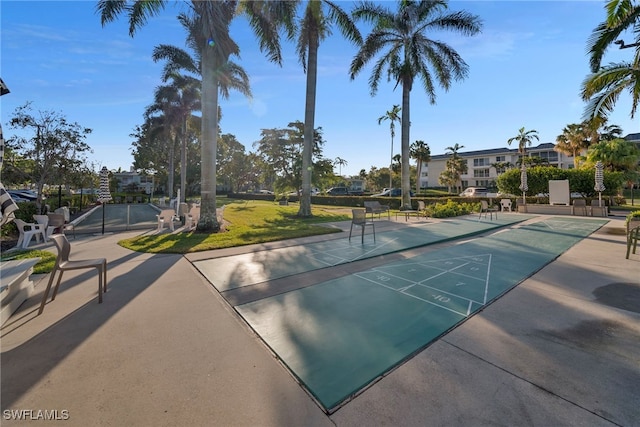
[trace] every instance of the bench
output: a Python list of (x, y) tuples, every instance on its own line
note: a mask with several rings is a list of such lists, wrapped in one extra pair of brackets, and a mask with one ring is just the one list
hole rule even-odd
[(388, 214), (388, 218), (390, 219), (390, 209), (388, 205), (383, 205), (378, 201), (365, 201), (364, 204), (366, 212), (371, 214), (372, 220), (374, 214), (378, 214), (379, 219), (380, 215), (385, 212)]
[(2, 261), (0, 265), (2, 279), (2, 283), (0, 287), (0, 325), (4, 324), (6, 321), (31, 294), (34, 288), (34, 285), (30, 277), (33, 271), (33, 266), (40, 261), (40, 258), (30, 258), (29, 259)]

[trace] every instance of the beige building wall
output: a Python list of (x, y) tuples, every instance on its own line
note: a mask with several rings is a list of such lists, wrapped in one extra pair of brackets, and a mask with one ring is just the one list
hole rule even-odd
[[(518, 150), (510, 148), (492, 149), (458, 153), (458, 155), (467, 161), (468, 173), (461, 177), (463, 189), (470, 186), (479, 186), (494, 187), (498, 172), (491, 164), (509, 162), (515, 166), (519, 157)], [(447, 161), (451, 155), (446, 154), (432, 156), (431, 161), (421, 167), (420, 176), (420, 188), (435, 187), (442, 187), (438, 180), (440, 175), (445, 171)], [(547, 143), (527, 148), (527, 156), (536, 156), (548, 159), (550, 165), (564, 169), (573, 168), (573, 158), (561, 153), (554, 151), (555, 144)]]

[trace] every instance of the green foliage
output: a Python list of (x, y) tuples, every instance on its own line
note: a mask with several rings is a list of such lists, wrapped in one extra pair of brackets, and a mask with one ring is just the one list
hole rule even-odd
[(627, 224), (633, 220), (640, 220), (640, 210), (635, 210), (637, 211), (632, 212), (627, 215), (625, 220), (625, 224)]
[(339, 232), (338, 228), (318, 226), (317, 223), (347, 220), (351, 218), (350, 209), (312, 206), (312, 218), (299, 218), (297, 215), (298, 205), (281, 206), (274, 202), (258, 201), (236, 201), (226, 205), (224, 216), (225, 220), (228, 224), (223, 232), (211, 233), (183, 233), (171, 234), (143, 235), (117, 242), (122, 246), (135, 251), (155, 253), (184, 253), (240, 246), (314, 235), (318, 235)]
[[(580, 193), (585, 197), (592, 197), (598, 194), (594, 190), (595, 171), (592, 169), (561, 169), (553, 167), (548, 167), (538, 166), (527, 170), (528, 195), (534, 195), (540, 193), (548, 193), (549, 189), (548, 181), (553, 180), (569, 180), (570, 191)], [(521, 181), (521, 173), (519, 169), (511, 169), (497, 177), (496, 181), (499, 191), (510, 194), (519, 195), (523, 193), (519, 188)], [(606, 188), (604, 195), (615, 195), (622, 187), (624, 183), (624, 177), (622, 172), (614, 172), (604, 171), (604, 184)]]
[(466, 215), (478, 210), (479, 207), (477, 203), (461, 203), (455, 202), (450, 199), (448, 199), (446, 203), (436, 203), (428, 207), (430, 212), (430, 216), (434, 218), (442, 218), (453, 217), (457, 216)]
[(50, 252), (42, 250), (15, 250), (1, 255), (0, 258), (1, 261), (18, 260), (41, 257), (39, 262), (34, 267), (34, 274), (42, 274), (51, 272), (55, 266), (56, 255)]
[[(16, 204), (19, 209), (13, 212), (15, 217), (24, 221), (28, 223), (34, 222), (33, 215), (38, 213), (37, 205), (33, 202), (21, 202)], [(12, 221), (3, 225), (1, 231), (1, 236), (17, 236), (18, 232), (17, 228), (14, 222)]]

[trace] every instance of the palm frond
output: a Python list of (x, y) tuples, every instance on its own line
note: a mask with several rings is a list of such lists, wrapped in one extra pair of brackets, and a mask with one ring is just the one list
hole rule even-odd
[(346, 39), (358, 45), (361, 45), (363, 41), (361, 33), (348, 13), (343, 10), (340, 6), (329, 0), (325, 0), (325, 2), (329, 7), (329, 13), (328, 11), (329, 20), (337, 24), (338, 28)]
[(107, 23), (113, 22), (120, 14), (127, 10), (127, 0), (98, 0), (96, 7), (96, 13), (100, 14), (101, 21), (101, 25), (104, 27)]

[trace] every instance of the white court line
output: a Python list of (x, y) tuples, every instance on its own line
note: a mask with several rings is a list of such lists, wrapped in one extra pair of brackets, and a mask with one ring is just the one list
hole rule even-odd
[[(478, 303), (476, 304), (484, 305), (483, 303), (474, 299), (447, 291), (446, 291), (442, 289), (431, 286), (421, 283), (416, 283), (415, 285), (430, 289), (435, 291), (449, 295), (460, 299), (463, 300), (469, 301), (471, 303)], [(407, 287), (408, 290), (411, 287)]]
[(352, 259), (352, 261), (354, 261), (364, 256), (373, 252), (378, 249), (399, 239), (400, 238), (395, 238), (382, 245), (378, 246), (377, 246), (371, 250), (364, 253), (357, 257)]
[(362, 279), (370, 282), (374, 284), (391, 290), (397, 293), (399, 293), (409, 297), (417, 299), (421, 301), (435, 306), (465, 317), (469, 316), (463, 313), (441, 305), (417, 296), (401, 292), (393, 288), (372, 280), (368, 278), (360, 276), (358, 274), (354, 274), (358, 277)]
[(492, 260), (492, 254), (489, 254), (489, 260), (487, 266), (487, 270), (485, 282), (485, 289), (483, 305), (485, 305), (487, 301), (488, 295), (489, 279), (491, 270)]

